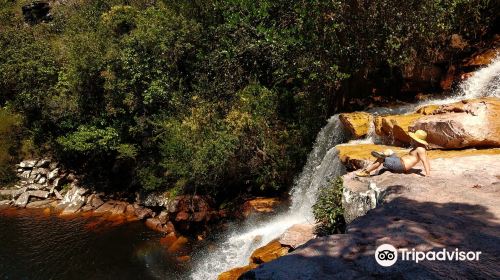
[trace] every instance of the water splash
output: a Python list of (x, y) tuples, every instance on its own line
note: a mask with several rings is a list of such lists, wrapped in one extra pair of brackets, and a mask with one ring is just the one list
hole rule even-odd
[(442, 105), (460, 101), (462, 100), (486, 97), (500, 97), (500, 54), (488, 65), (476, 71), (468, 78), (462, 81), (459, 86), (457, 91), (449, 97), (442, 99), (432, 99), (418, 103), (414, 108), (417, 108), (428, 105)]
[(317, 194), (320, 188), (326, 186), (334, 178), (344, 173), (344, 168), (337, 157), (338, 153), (334, 146), (345, 141), (344, 129), (337, 114), (329, 119), (327, 124), (318, 134), (313, 148), (301, 173), (297, 178), (291, 191), (291, 205), (288, 211), (277, 215), (270, 220), (260, 222), (246, 221), (244, 225), (232, 231), (220, 245), (212, 252), (207, 255), (202, 256), (202, 260), (198, 263), (191, 277), (198, 280), (216, 279), (218, 274), (232, 268), (247, 265), (249, 257), (254, 250), (268, 243), (279, 236), (287, 229), (295, 224), (306, 223), (313, 223), (312, 207), (316, 200)]

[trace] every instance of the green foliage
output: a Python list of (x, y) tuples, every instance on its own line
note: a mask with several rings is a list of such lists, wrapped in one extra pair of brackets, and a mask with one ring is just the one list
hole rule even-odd
[(330, 187), (321, 188), (317, 201), (313, 207), (313, 213), (317, 222), (320, 224), (317, 229), (318, 233), (321, 235), (326, 235), (338, 233), (343, 233), (345, 229), (344, 211), (342, 205), (342, 197), (343, 181), (341, 177), (337, 177), (332, 182)]
[(19, 134), (20, 130), (21, 118), (17, 115), (11, 113), (4, 109), (0, 109), (0, 186), (7, 184), (11, 182), (15, 179), (15, 172), (13, 165), (16, 159), (18, 144), (19, 146)]
[(393, 0), (369, 1), (335, 0), (292, 1), (278, 0), (185, 1), (111, 0), (67, 1), (51, 7), (53, 22), (34, 25), (24, 25), (21, 8), (25, 1), (0, 0), (0, 105), (22, 115), (29, 134), (20, 147), (30, 154), (36, 147), (47, 146), (74, 168), (81, 168), (96, 185), (115, 185), (122, 189), (135, 188), (169, 190), (173, 193), (191, 189), (230, 196), (244, 191), (270, 192), (291, 186), (294, 176), (301, 168), (315, 136), (327, 117), (338, 110), (350, 97), (361, 94), (344, 86), (356, 77), (369, 75), (384, 65), (399, 68), (417, 59), (430, 59), (446, 47), (451, 34), (457, 33), (472, 42), (486, 32), (497, 15), (490, 0), (397, 1)]
[(63, 151), (71, 153), (79, 153), (85, 156), (102, 153), (109, 153), (109, 152), (117, 149), (118, 134), (115, 129), (108, 127), (104, 129), (100, 129), (92, 126), (80, 126), (76, 131), (68, 135), (59, 137), (57, 140), (58, 144), (62, 146)]

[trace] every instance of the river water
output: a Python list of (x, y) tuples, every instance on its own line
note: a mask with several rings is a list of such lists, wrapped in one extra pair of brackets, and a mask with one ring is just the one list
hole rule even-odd
[(123, 224), (115, 223), (101, 223), (98, 217), (86, 218), (82, 217), (62, 218), (55, 215), (46, 214), (40, 210), (27, 210), (10, 209), (0, 211), (0, 279), (170, 279), (185, 279), (185, 274), (188, 268), (181, 263), (160, 244), (161, 235), (146, 228), (142, 222), (131, 222)]

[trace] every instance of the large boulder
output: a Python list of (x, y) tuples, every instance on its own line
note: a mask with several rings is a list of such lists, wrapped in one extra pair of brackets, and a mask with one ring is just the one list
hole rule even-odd
[(467, 100), (443, 106), (434, 111), (432, 115), (424, 116), (420, 118), (410, 125), (410, 130), (414, 131), (420, 129), (425, 130), (428, 134), (427, 140), (432, 147), (447, 149), (453, 149), (469, 147), (500, 147), (500, 98), (483, 98), (479, 99)]
[(339, 115), (339, 118), (342, 123), (349, 131), (354, 138), (360, 138), (366, 135), (369, 131), (371, 123), (373, 118), (371, 114), (364, 112), (356, 112), (352, 113), (343, 113)]
[(413, 125), (422, 115), (417, 113), (411, 113), (413, 114), (397, 115), (377, 116), (375, 119), (375, 131), (377, 135), (381, 136), (385, 143), (388, 144), (404, 145), (410, 143), (411, 138), (409, 137), (408, 132), (409, 126)]
[[(463, 279), (493, 279), (500, 275), (500, 243), (498, 239), (500, 235), (500, 198), (498, 194), (500, 170), (500, 155), (479, 155), (431, 160), (431, 177), (424, 177), (417, 174), (396, 174), (388, 172), (368, 178), (357, 178), (351, 174), (344, 175), (344, 188), (350, 189), (352, 193), (361, 193), (370, 190), (370, 183), (380, 190), (379, 195), (372, 200), (361, 200), (366, 205), (358, 205), (371, 208), (373, 201), (376, 207), (351, 219), (345, 234), (337, 234), (313, 239), (287, 255), (261, 265), (257, 268), (242, 275), (239, 279), (395, 279), (403, 278), (414, 279), (448, 279), (453, 276)], [(455, 250), (481, 252), (480, 261), (424, 261), (418, 262), (397, 260), (395, 264), (389, 267), (382, 267), (374, 260), (375, 249), (382, 244), (390, 244), (399, 249), (440, 252), (445, 248), (451, 253)]]

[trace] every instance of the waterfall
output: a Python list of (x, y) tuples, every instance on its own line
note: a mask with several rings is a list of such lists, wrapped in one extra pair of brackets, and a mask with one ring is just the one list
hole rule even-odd
[(314, 223), (312, 211), (312, 206), (315, 202), (318, 190), (328, 184), (330, 180), (344, 173), (344, 168), (337, 157), (338, 153), (334, 146), (345, 141), (344, 129), (337, 115), (333, 115), (317, 135), (313, 148), (302, 171), (295, 181), (291, 193), (291, 207), (285, 212), (277, 215), (270, 220), (262, 222), (257, 222), (249, 220), (227, 235), (225, 240), (212, 252), (206, 253), (197, 264), (191, 277), (196, 280), (203, 280), (216, 279), (218, 274), (235, 267), (247, 265), (250, 256), (253, 251), (280, 236), (283, 232), (294, 224), (305, 223)]
[[(317, 194), (320, 188), (328, 185), (330, 180), (344, 173), (344, 166), (340, 163), (335, 146), (347, 140), (344, 132), (344, 128), (339, 120), (338, 115), (333, 115), (318, 134), (312, 150), (302, 171), (295, 181), (290, 193), (291, 199), (291, 207), (285, 212), (277, 215), (267, 221), (258, 221), (246, 220), (243, 226), (238, 225), (225, 236), (225, 240), (215, 250), (203, 254), (201, 260), (197, 263), (191, 276), (194, 280), (205, 280), (216, 279), (219, 274), (232, 268), (248, 265), (250, 254), (255, 250), (281, 235), (286, 229), (295, 224), (302, 223), (313, 223), (312, 207), (316, 200)], [(497, 57), (491, 64), (477, 71), (460, 85), (459, 90), (446, 99), (430, 100), (417, 104), (409, 104), (393, 108), (374, 108), (368, 111), (374, 115), (395, 114), (402, 114), (414, 112), (419, 106), (434, 104), (439, 105), (468, 99), (491, 96), (500, 98), (500, 57)], [(349, 144), (372, 143), (377, 141), (374, 126), (372, 122), (367, 138), (349, 142)]]
[(473, 75), (460, 84), (460, 88), (459, 97), (462, 99), (469, 99), (473, 98), (493, 96), (494, 97), (500, 97), (500, 56), (497, 56), (492, 63), (485, 67), (479, 70), (474, 72)]

